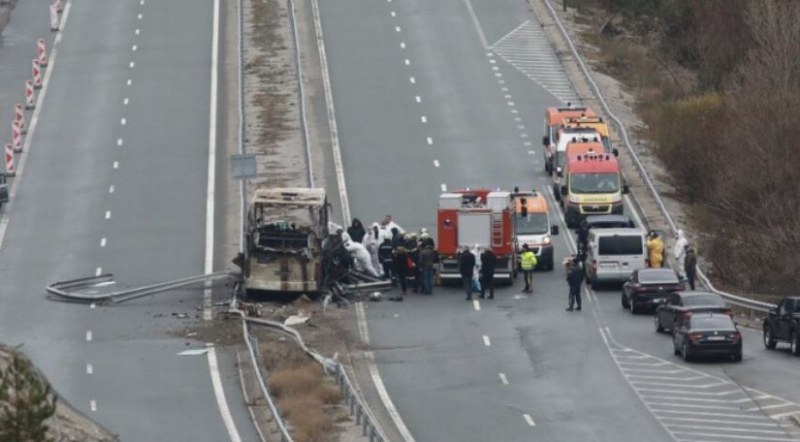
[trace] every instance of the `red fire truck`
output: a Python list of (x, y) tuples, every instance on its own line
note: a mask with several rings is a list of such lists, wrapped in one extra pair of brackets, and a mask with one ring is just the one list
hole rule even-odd
[(483, 249), (490, 248), (498, 258), (494, 278), (512, 280), (517, 274), (516, 238), (513, 225), (514, 203), (511, 192), (500, 190), (476, 189), (467, 189), (442, 194), (439, 199), (438, 216), (438, 250), (440, 258), (440, 275), (443, 280), (460, 279), (458, 255), (465, 245), (472, 249), (476, 244)]

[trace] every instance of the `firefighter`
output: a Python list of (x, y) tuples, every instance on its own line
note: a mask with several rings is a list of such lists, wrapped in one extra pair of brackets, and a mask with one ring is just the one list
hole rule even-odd
[(656, 231), (652, 231), (648, 234), (648, 238), (646, 243), (648, 251), (649, 263), (650, 267), (657, 268), (661, 268), (663, 264), (664, 242)]
[(378, 256), (383, 268), (383, 278), (391, 281), (393, 287), (396, 287), (396, 283), (393, 272), (393, 253), (394, 249), (392, 245), (392, 241), (390, 236), (386, 235), (383, 240), (383, 241), (378, 247)]
[(534, 253), (530, 249), (528, 245), (524, 243), (522, 253), (520, 257), (520, 264), (524, 275), (525, 285), (524, 292), (533, 293), (532, 283), (533, 275), (533, 271), (537, 264), (537, 259)]

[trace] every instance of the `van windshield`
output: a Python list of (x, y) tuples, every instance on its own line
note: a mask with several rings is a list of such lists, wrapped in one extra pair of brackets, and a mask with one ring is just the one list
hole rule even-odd
[(619, 191), (619, 175), (616, 173), (585, 173), (581, 174), (570, 174), (570, 191), (573, 193), (583, 194), (584, 193), (615, 193)]
[(598, 255), (641, 255), (643, 252), (642, 236), (638, 235), (614, 235), (612, 236), (600, 236), (598, 242)]
[(527, 216), (518, 215), (516, 218), (516, 233), (519, 235), (544, 234), (548, 232), (548, 223), (547, 214), (543, 213), (528, 213)]

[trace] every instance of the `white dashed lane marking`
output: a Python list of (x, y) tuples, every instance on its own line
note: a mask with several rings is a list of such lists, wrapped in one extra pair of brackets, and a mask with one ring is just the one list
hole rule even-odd
[(433, 160), (433, 163), (434, 167), (439, 168), (440, 166), (440, 162), (437, 160)]
[(122, 138), (118, 138), (117, 141), (117, 146), (120, 146), (120, 148), (123, 144), (123, 140)]
[(111, 218), (111, 211), (109, 210), (105, 212), (105, 219), (107, 220)]
[(427, 143), (428, 145), (432, 145), (433, 144), (433, 140), (432, 137), (427, 137)]
[(93, 375), (93, 367), (90, 363), (86, 365), (86, 373), (91, 375), (92, 373)]
[(100, 247), (106, 247), (107, 243), (107, 238), (103, 237), (100, 242)]
[(400, 45), (401, 49), (405, 49), (406, 47), (406, 46), (405, 42), (401, 42)]
[(119, 161), (114, 161), (112, 166), (114, 170), (119, 168)]
[(523, 414), (523, 416), (525, 420), (528, 424), (530, 426), (535, 426), (535, 423), (531, 416), (528, 414)]
[(442, 183), (440, 187), (442, 192), (446, 192), (447, 190), (447, 185), (444, 183)]
[(491, 342), (489, 337), (487, 335), (483, 335), (483, 341), (485, 346), (491, 346)]
[(417, 103), (421, 103), (422, 100), (420, 96), (415, 96), (415, 100)]
[(140, 29), (136, 29), (135, 31), (135, 35), (139, 35), (140, 33)]
[(415, 78), (413, 76), (409, 78), (409, 80), (411, 84), (415, 84), (416, 82)]
[(127, 119), (125, 118), (121, 118), (120, 123), (120, 124), (124, 126), (125, 125), (127, 124)]
[(96, 276), (100, 276), (102, 273), (102, 267), (97, 267), (96, 270), (95, 274)]
[(476, 311), (480, 311), (481, 309), (480, 302), (477, 300), (473, 300), (473, 306)]
[(425, 116), (421, 116), (421, 122), (423, 123), (427, 123), (427, 117)]
[(110, 185), (109, 188), (108, 192), (109, 194), (113, 194), (115, 191), (115, 187), (114, 185)]
[(498, 375), (502, 384), (505, 385), (509, 385), (509, 382), (506, 375), (503, 373), (498, 373)]
[(127, 106), (129, 103), (129, 98), (124, 98), (123, 103), (123, 105)]
[(409, 59), (405, 59), (404, 62), (405, 65), (408, 66), (410, 65), (410, 61)]
[(86, 336), (85, 338), (87, 342), (91, 342), (93, 338), (91, 329), (86, 331)]

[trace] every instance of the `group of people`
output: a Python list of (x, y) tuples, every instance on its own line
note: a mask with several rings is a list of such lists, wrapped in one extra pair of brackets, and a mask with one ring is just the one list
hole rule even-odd
[[(694, 247), (690, 245), (682, 229), (678, 229), (672, 251), (673, 257), (676, 261), (677, 265), (676, 271), (681, 281), (686, 281), (691, 289), (695, 290), (695, 282), (697, 270), (697, 260), (696, 251)], [(663, 267), (665, 246), (662, 237), (655, 231), (649, 231), (647, 238), (648, 259), (650, 267), (659, 268)]]
[(391, 215), (387, 215), (379, 222), (374, 222), (367, 230), (359, 219), (355, 218), (345, 232), (341, 226), (330, 224), (328, 232), (340, 238), (345, 250), (353, 257), (355, 269), (377, 278), (391, 280), (392, 286), (401, 288), (401, 294), (406, 295), (409, 288), (415, 293), (432, 295), (434, 283), (434, 266), (438, 259), (435, 250), (435, 242), (425, 227), (419, 233), (407, 232), (393, 220)]

